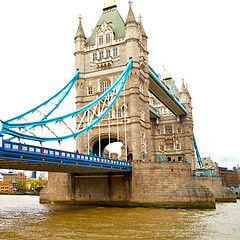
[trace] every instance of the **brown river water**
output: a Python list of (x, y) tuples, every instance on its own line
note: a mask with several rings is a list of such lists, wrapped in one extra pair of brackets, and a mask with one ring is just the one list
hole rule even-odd
[(35, 196), (12, 196), (0, 195), (0, 239), (28, 240), (32, 239), (37, 240), (60, 240), (64, 239), (97, 240), (110, 240), (115, 239), (124, 240), (147, 239), (195, 240), (240, 240), (240, 200), (236, 203), (225, 203), (217, 204), (216, 210), (181, 210), (165, 209), (143, 208), (111, 208), (87, 206), (82, 207), (78, 206), (62, 206), (51, 204), (47, 205), (39, 204), (39, 198)]

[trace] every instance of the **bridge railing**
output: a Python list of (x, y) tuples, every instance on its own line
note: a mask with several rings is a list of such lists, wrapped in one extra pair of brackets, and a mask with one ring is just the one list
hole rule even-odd
[(6, 141), (0, 136), (0, 149), (14, 153), (18, 153), (29, 154), (36, 157), (45, 158), (49, 157), (53, 158), (57, 158), (67, 160), (81, 161), (87, 162), (91, 162), (112, 166), (119, 166), (125, 168), (131, 168), (131, 162), (113, 159), (103, 158), (105, 157), (93, 156), (79, 153), (60, 150), (53, 149), (49, 148), (35, 146), (33, 145), (29, 145), (18, 143)]

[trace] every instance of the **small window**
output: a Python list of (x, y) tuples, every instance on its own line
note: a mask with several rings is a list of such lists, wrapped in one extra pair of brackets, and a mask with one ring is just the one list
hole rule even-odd
[(103, 36), (100, 36), (99, 39), (99, 45), (103, 45)]
[(180, 150), (180, 144), (176, 144), (176, 150)]
[(93, 87), (88, 87), (88, 95), (92, 95), (93, 93)]
[(113, 50), (113, 57), (119, 56), (118, 55), (118, 49), (116, 48), (114, 49)]
[(166, 150), (168, 151), (172, 151), (173, 149), (173, 143), (167, 143), (166, 146)]
[(106, 51), (106, 56), (107, 58), (111, 56), (111, 51), (109, 50)]
[(94, 53), (93, 56), (93, 61), (97, 60), (97, 53)]
[(115, 112), (115, 118), (121, 118), (122, 116), (122, 108), (118, 108), (120, 109), (116, 109)]
[(105, 81), (100, 82), (100, 92), (105, 92), (111, 85), (111, 81), (109, 80)]
[(172, 134), (172, 127), (170, 126), (166, 126), (165, 129), (165, 134)]
[(106, 37), (106, 43), (110, 43), (111, 37), (110, 39), (110, 34), (107, 34)]
[(102, 52), (99, 53), (99, 58), (102, 59), (104, 58), (104, 53)]

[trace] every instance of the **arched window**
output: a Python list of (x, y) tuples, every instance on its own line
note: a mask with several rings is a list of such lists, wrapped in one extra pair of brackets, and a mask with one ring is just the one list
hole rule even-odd
[(111, 85), (111, 81), (109, 80), (104, 80), (106, 81), (101, 81), (100, 84), (100, 92), (105, 92)]
[(110, 43), (111, 37), (110, 39), (110, 34), (107, 34), (106, 37), (106, 43)]

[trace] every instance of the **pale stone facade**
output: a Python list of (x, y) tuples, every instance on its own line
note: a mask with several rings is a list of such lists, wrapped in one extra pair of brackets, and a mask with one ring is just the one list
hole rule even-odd
[[(188, 116), (176, 116), (168, 112), (160, 111), (161, 118), (160, 119), (150, 118), (149, 109), (149, 103), (159, 110), (161, 110), (163, 106), (156, 104), (148, 91), (149, 85), (148, 53), (147, 42), (147, 37), (140, 18), (137, 23), (130, 3), (129, 11), (126, 22), (123, 21), (115, 5), (104, 9), (103, 13), (98, 22), (90, 37), (86, 39), (80, 18), (79, 25), (75, 39), (75, 55), (76, 63), (75, 68), (80, 70), (80, 76), (76, 84), (77, 94), (77, 108), (85, 105), (94, 99), (114, 82), (123, 70), (130, 58), (133, 58), (133, 66), (125, 86), (126, 92), (126, 105), (123, 104), (123, 94), (119, 97), (118, 106), (123, 109), (118, 110), (114, 106), (111, 112), (110, 130), (112, 140), (117, 138), (116, 114), (117, 110), (121, 112), (119, 120), (119, 130), (120, 134), (119, 139), (124, 145), (127, 144), (129, 159), (135, 161), (156, 161), (157, 156), (164, 154), (168, 156), (177, 152), (184, 155), (194, 165), (193, 123), (192, 114), (191, 98), (187, 88), (183, 83), (181, 94), (175, 89), (188, 111)], [(83, 153), (87, 153), (88, 147), (88, 132), (77, 138), (77, 149)], [(94, 144), (99, 141), (99, 127), (97, 126), (90, 130), (90, 140), (89, 144), (90, 152), (93, 152)], [(107, 118), (101, 122), (101, 139), (107, 139), (109, 134), (108, 121)], [(124, 114), (126, 114), (127, 120), (127, 139), (125, 144), (124, 131)], [(168, 84), (170, 80), (166, 80)]]
[[(125, 85), (125, 105), (122, 92), (117, 102), (118, 106), (114, 105), (110, 115), (110, 138), (120, 140), (124, 145), (127, 144), (128, 154), (129, 158), (135, 161), (140, 160), (148, 161), (151, 160), (151, 143), (149, 107), (148, 78), (148, 61), (147, 38), (141, 22), (136, 21), (130, 4), (128, 16), (126, 22), (123, 21), (115, 5), (104, 9), (101, 17), (91, 36), (87, 39), (84, 33), (81, 21), (81, 18), (75, 39), (75, 48), (76, 70), (79, 69), (80, 76), (76, 84), (77, 96), (76, 103), (78, 108), (85, 105), (97, 97), (102, 92), (106, 90), (118, 77), (124, 69), (130, 58), (133, 58), (133, 65), (127, 81)], [(94, 146), (99, 140), (99, 126), (95, 126), (88, 133), (83, 134), (77, 138), (77, 150), (82, 153), (87, 153), (88, 149), (88, 138), (90, 152), (94, 152)], [(101, 141), (108, 138), (109, 134), (109, 122), (107, 118), (101, 121)], [(124, 128), (125, 130), (124, 113), (126, 117), (127, 138), (125, 139)], [(118, 127), (117, 124), (116, 114), (118, 114)], [(119, 138), (117, 131), (117, 127), (119, 130)]]
[[(86, 38), (80, 17), (79, 25), (75, 39), (75, 68), (79, 70), (79, 78), (76, 83), (76, 105), (77, 109), (85, 105), (95, 99), (111, 85), (123, 71), (131, 57), (133, 61), (133, 65), (123, 91), (118, 98), (118, 104), (114, 105), (106, 118), (101, 121), (101, 126), (97, 125), (87, 133), (81, 134), (77, 139), (77, 150), (82, 153), (99, 153), (97, 145), (100, 134), (101, 143), (100, 152), (108, 142), (118, 140), (123, 143), (123, 152), (127, 148), (123, 155), (128, 155), (128, 159), (133, 161), (131, 173), (118, 172), (114, 174), (103, 172), (87, 172), (66, 174), (50, 173), (48, 187), (41, 192), (40, 202), (73, 202), (81, 204), (95, 203), (102, 205), (142, 206), (181, 207), (192, 207), (215, 208), (215, 199), (211, 191), (197, 178), (192, 175), (192, 170), (195, 165), (195, 160), (193, 136), (193, 123), (191, 97), (187, 87), (183, 81), (181, 93), (174, 86), (174, 92), (185, 106), (188, 113), (186, 116), (176, 116), (169, 112), (165, 107), (155, 100), (149, 92), (149, 74), (147, 37), (141, 21), (136, 21), (130, 2), (126, 23), (122, 19), (115, 5), (106, 7), (90, 37)], [(149, 114), (149, 103), (161, 113), (160, 119)], [(167, 158), (165, 162), (157, 162), (157, 156), (163, 155)], [(166, 78), (165, 83), (174, 85), (172, 78)], [(191, 165), (185, 161), (187, 158)]]

